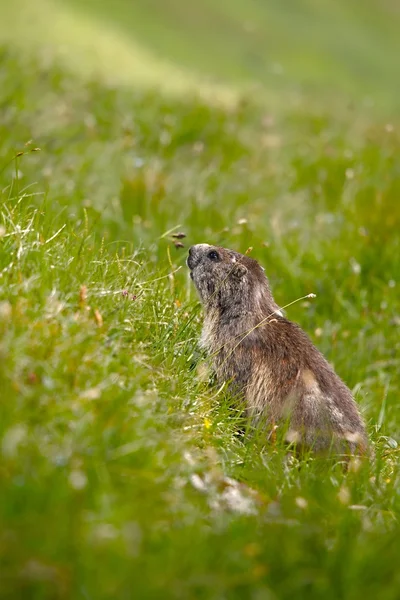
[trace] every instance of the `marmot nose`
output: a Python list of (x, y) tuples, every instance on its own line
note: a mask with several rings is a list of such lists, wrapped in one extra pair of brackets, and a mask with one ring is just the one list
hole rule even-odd
[(187, 264), (188, 266), (191, 270), (195, 268), (199, 261), (199, 257), (196, 251), (196, 247), (195, 245), (190, 247), (188, 253)]

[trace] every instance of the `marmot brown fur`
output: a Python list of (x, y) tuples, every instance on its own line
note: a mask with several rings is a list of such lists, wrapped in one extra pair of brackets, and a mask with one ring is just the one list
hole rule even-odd
[(273, 298), (266, 275), (256, 260), (228, 249), (198, 243), (190, 248), (187, 263), (205, 311), (201, 345), (211, 358), (218, 381), (230, 383), (231, 389), (244, 397), (248, 414), (257, 419), (263, 416), (271, 429), (276, 425), (286, 427), (285, 439), (301, 448), (326, 449), (350, 453), (367, 451), (368, 442), (365, 428), (352, 394), (300, 327), (283, 316)]

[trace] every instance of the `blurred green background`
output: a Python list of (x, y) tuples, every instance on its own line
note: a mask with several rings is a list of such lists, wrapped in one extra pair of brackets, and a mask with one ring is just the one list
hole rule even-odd
[(168, 0), (164, 2), (140, 0), (133, 2), (122, 0), (110, 3), (85, 0), (74, 4), (100, 19), (105, 19), (162, 57), (200, 74), (237, 85), (261, 84), (267, 92), (272, 89), (281, 91), (306, 88), (329, 94), (336, 92), (358, 94), (398, 107), (399, 90), (398, 30), (400, 21), (398, 4), (394, 2), (323, 0), (318, 1), (294, 0), (263, 2), (259, 0), (223, 0), (218, 3), (206, 0), (195, 4), (184, 3), (180, 0)]
[(2, 36), (13, 38), (15, 44), (31, 48), (33, 44), (56, 46), (66, 60), (81, 68), (85, 65), (115, 79), (135, 78), (168, 87), (174, 85), (179, 76), (193, 82), (197, 76), (208, 82), (222, 82), (237, 90), (250, 85), (262, 89), (267, 96), (305, 91), (324, 97), (340, 94), (369, 104), (376, 103), (379, 107), (398, 109), (399, 95), (398, 31), (400, 20), (398, 2), (367, 0), (363, 2), (335, 0), (271, 0), (264, 2), (257, 0), (223, 0), (217, 3), (206, 0), (191, 4), (178, 0), (114, 0), (109, 2), (102, 0), (39, 0), (34, 6), (24, 0), (17, 0), (11, 5), (4, 2)]

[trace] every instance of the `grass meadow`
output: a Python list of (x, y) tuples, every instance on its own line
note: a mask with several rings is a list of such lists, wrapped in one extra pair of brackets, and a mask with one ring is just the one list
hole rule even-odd
[[(4, 10), (0, 31), (0, 598), (41, 600), (164, 599), (251, 600), (307, 599), (348, 600), (399, 599), (400, 431), (399, 375), (400, 359), (400, 196), (398, 50), (399, 12), (395, 2), (294, 2), (265, 4), (235, 0), (215, 4), (205, 0), (192, 10), (183, 1), (94, 3), (56, 0), (17, 1)], [(300, 323), (353, 391), (368, 425), (374, 459), (355, 461), (345, 471), (339, 461), (313, 456), (292, 464), (285, 460), (285, 448), (268, 443), (261, 432), (243, 434), (243, 424), (224, 389), (213, 386), (197, 344), (203, 316), (185, 264), (188, 246), (202, 241), (252, 253), (264, 266), (281, 307), (314, 292), (316, 299), (297, 302), (287, 309), (288, 317)]]

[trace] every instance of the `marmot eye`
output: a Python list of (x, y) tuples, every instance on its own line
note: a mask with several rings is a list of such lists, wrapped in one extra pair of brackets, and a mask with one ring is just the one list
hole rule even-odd
[(219, 256), (217, 252), (213, 250), (209, 252), (207, 256), (208, 256), (209, 259), (215, 261), (219, 259)]

